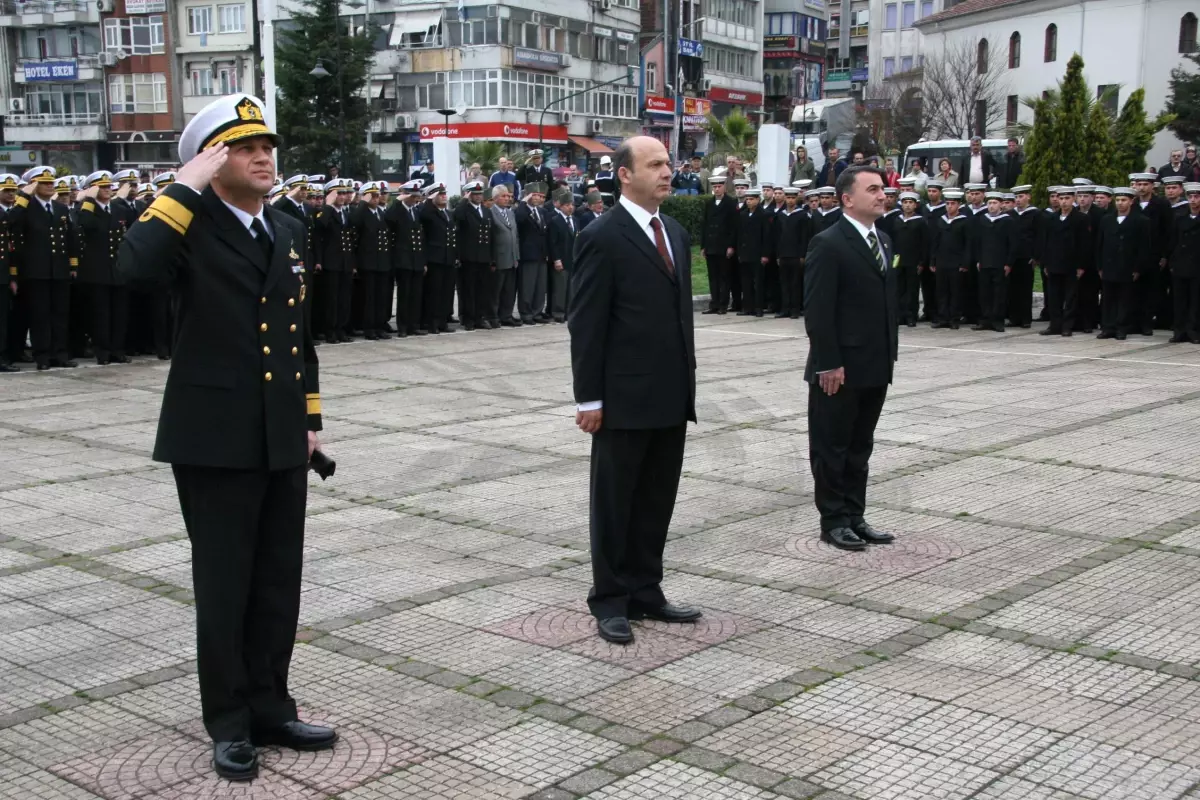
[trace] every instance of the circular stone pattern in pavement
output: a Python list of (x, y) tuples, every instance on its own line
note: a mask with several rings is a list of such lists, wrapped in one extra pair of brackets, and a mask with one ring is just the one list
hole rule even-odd
[(487, 629), (492, 632), (535, 644), (551, 647), (560, 647), (596, 635), (595, 620), (589, 615), (575, 611), (552, 607), (547, 607), (534, 612), (500, 622)]
[(414, 764), (432, 755), (430, 751), (417, 745), (370, 730), (341, 725), (338, 729), (339, 739), (333, 749), (314, 752), (302, 752), (270, 746), (259, 750), (260, 764), (271, 770), (318, 788), (329, 794), (337, 794), (358, 786), (381, 774)]
[(835, 561), (841, 565), (886, 571), (890, 568), (909, 566), (930, 566), (966, 555), (966, 551), (952, 540), (927, 534), (900, 534), (891, 545), (870, 545), (865, 551), (855, 552), (841, 550), (820, 540), (816, 534), (805, 534), (791, 537), (785, 545), (786, 552), (800, 558), (821, 562)]

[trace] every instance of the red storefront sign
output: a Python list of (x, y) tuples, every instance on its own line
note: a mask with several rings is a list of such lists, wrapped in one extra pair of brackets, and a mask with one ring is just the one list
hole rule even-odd
[(703, 98), (685, 97), (683, 115), (696, 116), (702, 116), (711, 113), (712, 107), (711, 101)]
[(645, 99), (645, 109), (648, 113), (657, 114), (669, 114), (673, 115), (675, 113), (676, 103), (674, 98), (647, 95)]
[[(538, 123), (480, 122), (467, 122), (457, 123), (451, 122), (449, 126), (449, 138), (458, 139), (508, 140), (521, 141), (540, 141), (565, 144), (567, 140), (567, 126), (546, 124), (540, 129)], [(447, 126), (443, 123), (419, 125), (419, 135), (422, 142), (447, 136)]]
[(721, 87), (712, 87), (708, 92), (708, 99), (714, 102), (722, 102), (734, 104), (753, 106), (761, 106), (763, 102), (763, 93), (728, 89)]

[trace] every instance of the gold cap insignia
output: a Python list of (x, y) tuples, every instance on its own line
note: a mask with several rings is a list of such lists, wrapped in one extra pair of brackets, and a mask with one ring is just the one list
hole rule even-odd
[(238, 118), (243, 121), (250, 121), (263, 122), (264, 120), (261, 109), (248, 97), (242, 100), (235, 108)]
[(295, 260), (299, 260), (299, 255), (295, 252), (294, 247), (291, 247), (289, 253), (289, 258)]

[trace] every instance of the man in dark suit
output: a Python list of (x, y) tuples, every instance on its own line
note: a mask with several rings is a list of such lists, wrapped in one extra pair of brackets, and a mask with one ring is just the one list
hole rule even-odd
[(421, 328), (422, 280), (427, 270), (424, 243), (424, 229), (419, 215), (420, 209), (422, 182), (417, 178), (400, 185), (397, 201), (390, 206), (385, 214), (390, 233), (392, 263), (395, 279), (396, 319), (397, 338), (425, 335), (429, 332)]
[(363, 329), (365, 338), (369, 340), (390, 339), (391, 335), (386, 331), (386, 324), (391, 315), (391, 291), (388, 285), (388, 277), (392, 267), (390, 237), (380, 204), (380, 186), (372, 181), (361, 186), (363, 200), (351, 213), (351, 226), (355, 234), (356, 262), (362, 279), (364, 296), (363, 317)]
[(843, 209), (841, 220), (811, 240), (805, 269), (806, 327), (810, 343), (804, 378), (809, 384), (808, 410), (810, 461), (814, 479), (814, 498), (821, 517), (821, 539), (843, 550), (864, 550), (868, 544), (889, 544), (895, 537), (874, 529), (864, 518), (869, 459), (873, 448), (873, 437), (898, 355), (898, 307), (892, 243), (875, 229), (875, 221), (884, 213), (885, 201), (883, 174), (875, 168), (854, 166), (843, 171), (835, 187)]
[(494, 266), (492, 235), (493, 224), (491, 210), (483, 206), (483, 181), (475, 181), (463, 186), (464, 198), (457, 206), (453, 214), (457, 228), (456, 233), (461, 264), (459, 287), (459, 317), (466, 331), (492, 329), (489, 321), (490, 293), (484, 291), (488, 287), (487, 274)]
[(575, 210), (576, 226), (577, 231), (581, 231), (589, 224), (601, 215), (604, 211), (603, 199), (599, 192), (591, 191), (585, 197), (585, 205)]
[(662, 556), (680, 479), (687, 421), (695, 421), (695, 352), (692, 317), (689, 238), (678, 222), (657, 212), (671, 190), (670, 157), (657, 139), (640, 136), (622, 142), (613, 157), (621, 197), (614, 207), (590, 225), (577, 239), (569, 323), (577, 426), (593, 436), (591, 456), (590, 521), (593, 585), (587, 599), (601, 638), (618, 644), (633, 641), (629, 618), (648, 618), (668, 622), (690, 622), (700, 617), (699, 611), (668, 604), (662, 590)]
[(307, 484), (306, 470), (322, 427), (316, 351), (302, 321), (308, 307), (301, 275), (305, 230), (298, 221), (262, 203), (274, 179), (273, 151), (278, 138), (265, 124), (261, 101), (244, 94), (221, 98), (198, 112), (182, 133), (178, 149), (185, 164), (177, 178), (130, 229), (119, 250), (118, 271), (135, 286), (170, 286), (177, 310), (174, 355), (163, 396), (154, 460), (171, 463), (191, 548), (196, 612), (198, 673), (204, 724), (214, 743), (213, 764), (216, 773), (230, 780), (250, 780), (257, 776), (257, 746), (277, 745), (300, 750), (328, 749), (338, 737), (332, 729), (299, 723), (287, 679), (299, 612)]
[(569, 190), (556, 190), (554, 197), (555, 212), (548, 215), (549, 221), (547, 232), (548, 258), (551, 266), (549, 300), (552, 319), (559, 324), (565, 322), (570, 303), (568, 283), (573, 265), (573, 252), (577, 234), (574, 218), (573, 197)]
[(433, 334), (449, 332), (449, 312), (453, 299), (455, 271), (459, 262), (456, 226), (450, 215), (445, 185), (439, 182), (424, 188), (426, 202), (422, 205), (419, 215), (423, 228), (423, 238), (427, 269), (425, 275), (422, 302), (422, 328)]
[(990, 154), (982, 149), (982, 140), (978, 135), (971, 139), (969, 152), (961, 160), (958, 171), (960, 184), (964, 186), (968, 183), (977, 183), (988, 184), (996, 172), (996, 166), (994, 160)]
[(701, 232), (701, 247), (706, 260), (710, 291), (709, 308), (703, 314), (725, 314), (729, 304), (731, 273), (738, 269), (734, 248), (739, 218), (738, 202), (726, 192), (727, 180), (724, 175), (710, 177), (713, 199), (703, 204)]
[(542, 205), (546, 188), (542, 183), (524, 184), (525, 200), (517, 209), (514, 215), (517, 223), (520, 257), (518, 269), (518, 310), (522, 324), (547, 323), (551, 320), (544, 313), (546, 297), (547, 211)]

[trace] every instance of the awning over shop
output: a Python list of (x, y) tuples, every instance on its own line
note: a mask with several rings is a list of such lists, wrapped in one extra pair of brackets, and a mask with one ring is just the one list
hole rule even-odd
[(427, 10), (425, 11), (397, 12), (394, 16), (389, 38), (389, 46), (398, 48), (406, 34), (425, 35), (432, 28), (436, 28), (440, 23), (442, 14), (441, 10)]
[(586, 150), (591, 154), (599, 155), (606, 154), (610, 154), (614, 152), (610, 147), (590, 137), (580, 136), (568, 136), (570, 142)]

